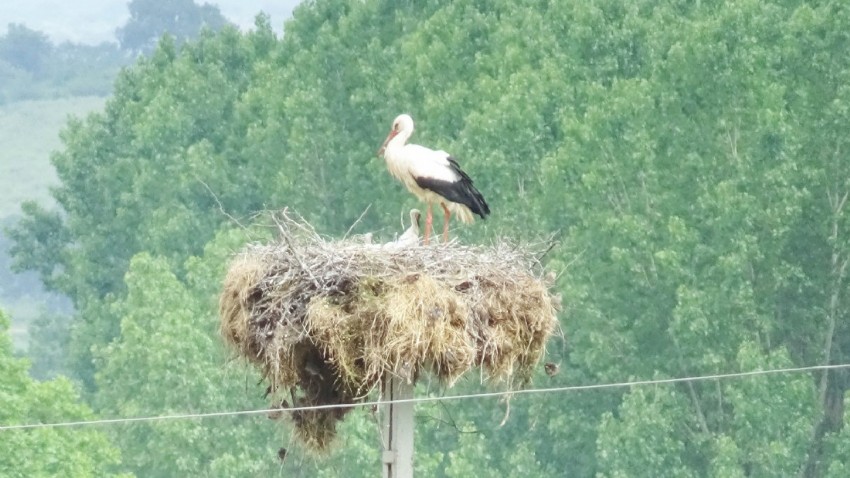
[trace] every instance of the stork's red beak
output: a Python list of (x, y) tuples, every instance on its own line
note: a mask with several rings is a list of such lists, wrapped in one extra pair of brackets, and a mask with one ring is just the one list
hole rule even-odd
[(394, 129), (390, 131), (390, 132), (380, 148), (377, 153), (377, 157), (381, 157), (384, 153), (387, 145), (392, 138), (398, 134), (397, 130)]

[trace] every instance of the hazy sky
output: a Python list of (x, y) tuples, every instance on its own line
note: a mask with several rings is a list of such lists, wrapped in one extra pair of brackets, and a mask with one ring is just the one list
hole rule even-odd
[[(0, 0), (0, 32), (5, 33), (8, 23), (22, 23), (30, 28), (44, 32), (55, 42), (71, 41), (79, 43), (95, 44), (105, 41), (116, 41), (114, 34), (115, 30), (126, 22), (128, 15), (127, 0)], [(281, 32), (283, 21), (289, 17), (293, 8), (301, 0), (194, 0), (197, 4), (210, 3), (218, 5), (223, 15), (229, 20), (244, 28), (251, 28), (256, 13), (263, 11), (271, 15), (272, 24), (275, 31)]]

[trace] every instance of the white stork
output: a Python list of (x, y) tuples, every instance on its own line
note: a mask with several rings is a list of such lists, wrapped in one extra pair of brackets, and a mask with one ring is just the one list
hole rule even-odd
[(427, 210), (424, 237), (424, 244), (428, 244), (433, 222), (432, 205), (439, 202), (444, 211), (443, 241), (447, 243), (449, 221), (453, 212), (465, 223), (473, 222), (473, 212), (483, 219), (490, 213), (489, 207), (480, 192), (475, 188), (471, 179), (460, 167), (455, 159), (444, 151), (437, 151), (415, 144), (406, 144), (415, 129), (411, 116), (402, 113), (393, 122), (392, 128), (378, 152), (379, 156), (383, 155), (390, 173), (404, 184), (409, 191), (427, 204)]

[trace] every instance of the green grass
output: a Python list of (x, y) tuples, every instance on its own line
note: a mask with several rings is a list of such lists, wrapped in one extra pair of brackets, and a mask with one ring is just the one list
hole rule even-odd
[(47, 207), (53, 203), (49, 193), (49, 187), (57, 183), (56, 174), (49, 160), (50, 153), (61, 147), (59, 133), (70, 115), (83, 117), (88, 113), (102, 108), (106, 99), (99, 97), (76, 97), (52, 100), (40, 100), (16, 102), (0, 106), (0, 218), (20, 213), (20, 203), (26, 200), (36, 200)]

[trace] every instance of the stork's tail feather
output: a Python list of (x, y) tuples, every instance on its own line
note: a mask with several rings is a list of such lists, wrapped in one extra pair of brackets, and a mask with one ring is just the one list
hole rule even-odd
[(447, 159), (452, 168), (460, 175), (460, 192), (465, 200), (459, 202), (467, 206), (474, 213), (478, 215), (484, 220), (490, 213), (490, 209), (483, 196), (475, 187), (472, 180), (467, 173), (463, 171), (455, 158), (449, 156)]
[(483, 196), (474, 186), (470, 180), (463, 180), (462, 185), (464, 190), (462, 194), (467, 201), (462, 202), (474, 213), (484, 219), (490, 214), (490, 209)]

